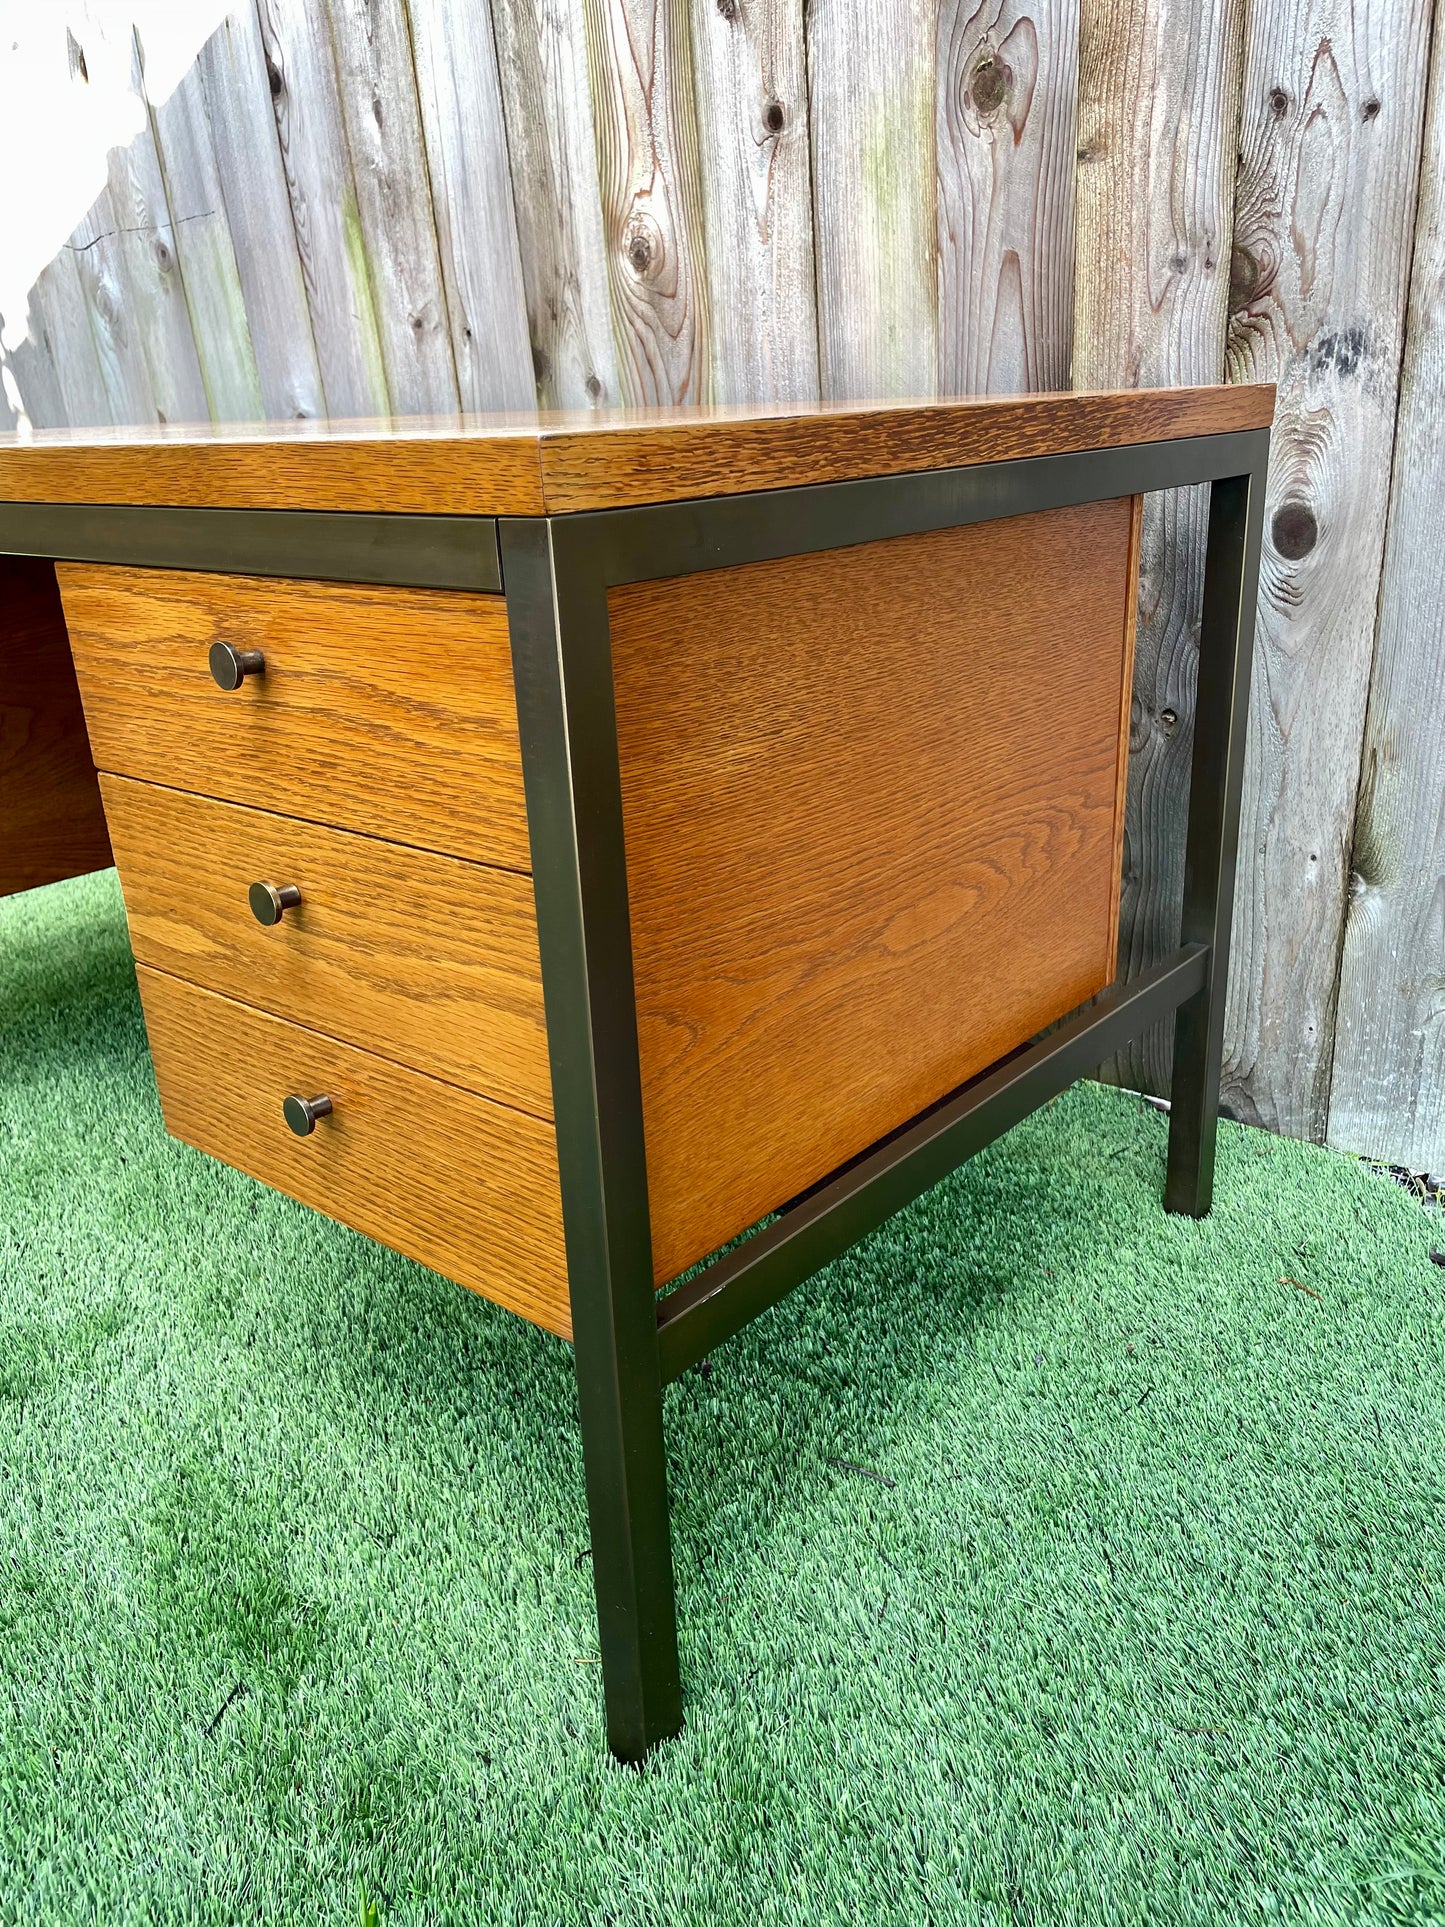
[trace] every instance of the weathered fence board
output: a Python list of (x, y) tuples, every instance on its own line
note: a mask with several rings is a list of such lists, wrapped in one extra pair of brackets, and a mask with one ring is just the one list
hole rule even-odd
[(1234, 245), (1241, 300), (1232, 317), (1227, 362), (1233, 379), (1273, 379), (1280, 383), (1261, 586), (1226, 1043), (1225, 1095), (1235, 1114), (1294, 1136), (1324, 1136), (1347, 870), (1381, 565), (1425, 93), (1429, 0), (1255, 0), (1247, 42)]
[(463, 409), (478, 411), (532, 406), (535, 396), (518, 241), (509, 177), (501, 95), (489, 11), (481, 5), (459, 10), (451, 0), (408, 0), (416, 78), (459, 393)]
[(686, 0), (588, 0), (586, 15), (602, 209), (623, 400), (656, 405), (711, 400), (711, 356), (698, 150)]
[(248, 6), (228, 18), (206, 42), (197, 64), (223, 205), (235, 255), (266, 416), (273, 418), (317, 418), (326, 412), (305, 290), (272, 110), (263, 50), (254, 10)]
[[(241, 278), (228, 222), (205, 104), (202, 74), (193, 67), (165, 102), (150, 105), (151, 127), (171, 215), (173, 236), (210, 416), (220, 421), (264, 418), (266, 403), (251, 339)], [(144, 97), (144, 57), (140, 47), (140, 83)]]
[[(1216, 382), (1223, 372), (1245, 0), (1210, 0), (1204, 5), (1160, 5), (1157, 0), (1083, 0), (1081, 32), (1073, 382), (1078, 388)], [(1136, 975), (1178, 944), (1207, 508), (1204, 490), (1147, 497), (1141, 533), (1142, 560), (1120, 922), (1120, 970)], [(1110, 1073), (1131, 1087), (1167, 1091), (1172, 1026), (1153, 1031), (1121, 1054)]]
[(104, 189), (69, 243), (77, 271), (81, 297), (88, 314), (102, 383), (107, 396), (112, 421), (150, 423), (158, 418), (143, 348), (133, 326), (119, 235), (120, 220), (109, 187)]
[(1445, 550), (1440, 535), (1445, 500), (1445, 36), (1437, 23), (1429, 125), (1424, 154), (1372, 693), (1368, 712), (1339, 993), (1329, 1124), (1330, 1141), (1411, 1167), (1445, 1175)]
[(145, 110), (138, 42), (132, 31), (125, 44), (123, 83), (139, 102), (145, 120), (141, 132), (124, 147), (111, 150), (107, 162), (109, 197), (118, 229), (117, 239), (130, 328), (145, 360), (154, 420), (177, 423), (206, 420), (209, 410), (178, 260), (174, 227), (149, 115)]
[(103, 425), (114, 420), (72, 244), (67, 244), (40, 275), (30, 295), (30, 337), (10, 358), (28, 399), (33, 394), (40, 413), (31, 413), (36, 426)]
[(312, 0), (258, 0), (257, 10), (281, 158), (327, 412), (338, 417), (385, 416), (390, 410), (378, 320), (363, 246), (355, 186), (343, 123), (327, 16)]
[(515, 208), (526, 296), (532, 360), (539, 402), (545, 407), (581, 407), (618, 402), (621, 392), (612, 337), (609, 287), (583, 17), (571, 0), (506, 0), (494, 10)]
[(936, 134), (938, 170), (939, 386), (941, 393), (1002, 393), (1068, 387), (1073, 312), (1075, 155), (1079, 9), (1073, 0), (943, 0), (938, 10), (936, 69)]
[(718, 402), (774, 401), (799, 402), (818, 398), (819, 382), (807, 90), (801, 0), (693, 0), (692, 25), (699, 130), (702, 147), (702, 193), (712, 333), (713, 394)]
[(409, 416), (456, 412), (460, 405), (452, 342), (403, 0), (326, 0), (332, 29), (341, 102), (355, 184), (362, 243), (369, 269), (392, 410)]
[(807, 23), (821, 386), (825, 397), (928, 397), (937, 390), (938, 360), (934, 9), (923, 0), (811, 0)]

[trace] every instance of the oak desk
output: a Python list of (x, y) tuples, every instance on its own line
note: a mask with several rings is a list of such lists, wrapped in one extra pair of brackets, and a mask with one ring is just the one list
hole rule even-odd
[[(1248, 671), (1273, 390), (1231, 388), (894, 406), (172, 431), (7, 441), (0, 449), (0, 548), (11, 614), (1, 643), (10, 690), (0, 888), (104, 863), (107, 823), (124, 891), (162, 1105), (170, 1131), (573, 1340), (576, 1357), (610, 1744), (634, 1759), (681, 1724), (661, 1387), (852, 1241), (1151, 1022), (1177, 1011), (1166, 1205), (1199, 1215), (1210, 1202)], [(1141, 492), (1212, 483), (1181, 947), (1136, 983), (1114, 984)], [(101, 820), (69, 672), (72, 654), (104, 810)], [(769, 1222), (672, 1290), (662, 1289), (764, 1219)]]

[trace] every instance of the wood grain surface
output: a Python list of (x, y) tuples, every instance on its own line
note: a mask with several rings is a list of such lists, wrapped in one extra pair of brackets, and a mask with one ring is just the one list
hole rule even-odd
[(610, 603), (655, 1268), (661, 1282), (821, 1177), (1098, 990), (1112, 975), (1115, 827), (1133, 504), (1125, 500), (613, 590)]
[[(107, 775), (101, 784), (136, 956), (142, 962), (545, 1118), (551, 1117), (551, 1092), (531, 878), (154, 785)], [(302, 902), (268, 928), (248, 908), (248, 889), (256, 881), (299, 887)]]
[[(549, 1124), (141, 965), (137, 972), (166, 1127), (172, 1134), (565, 1337), (571, 1330), (553, 1128)], [(296, 1137), (282, 1119), (286, 1095), (331, 1096), (335, 1110), (307, 1138)]]
[(109, 866), (111, 852), (53, 569), (44, 561), (0, 557), (0, 896)]
[(479, 514), (558, 513), (782, 487), (1267, 426), (1273, 415), (1273, 388), (1267, 385), (967, 399), (918, 405), (846, 404), (567, 412), (549, 415), (464, 417), (399, 424), (272, 424), (247, 431), (226, 427), (0, 438), (0, 500), (111, 502)]
[(935, 8), (925, 0), (820, 0), (806, 9), (806, 24), (821, 391), (826, 398), (928, 398), (938, 391), (936, 269)]
[(711, 370), (707, 281), (703, 263), (702, 204), (696, 116), (689, 51), (687, 0), (593, 0), (585, 7), (602, 214), (612, 295), (613, 326), (622, 401), (649, 406), (711, 400)]
[(1079, 8), (1067, 0), (945, 0), (938, 10), (936, 65), (936, 136), (938, 183), (938, 380), (940, 393), (1010, 393), (1053, 389), (1068, 385), (1073, 304), (1075, 151)]
[[(1209, 0), (1194, 9), (1160, 7), (1155, 0), (1084, 0), (1081, 15), (1073, 381), (1081, 388), (1219, 381), (1223, 374), (1245, 10), (1243, 0)], [(1121, 903), (1120, 973), (1136, 976), (1176, 947), (1179, 937), (1207, 515), (1206, 488), (1152, 494), (1145, 500)], [(1173, 1020), (1133, 1040), (1111, 1063), (1106, 1073), (1129, 1087), (1167, 1095), (1172, 1055)]]
[(376, 305), (363, 252), (354, 244), (361, 228), (355, 185), (346, 139), (328, 19), (312, 0), (256, 0), (280, 159), (287, 187), (299, 261), (306, 289), (311, 326), (328, 412), (334, 417), (383, 415), (389, 411), (389, 399)]
[(478, 4), (460, 10), (449, 0), (407, 0), (406, 9), (458, 390), (463, 410), (531, 407), (536, 397), (496, 52), (489, 7)]
[(598, 183), (594, 119), (589, 84), (584, 12), (568, 0), (511, 0), (493, 11), (537, 399), (543, 407), (585, 408), (597, 404), (616, 405), (621, 395), (611, 320), (607, 253)]
[(1441, 752), (1441, 720), (1445, 718), (1445, 552), (1440, 539), (1440, 504), (1445, 501), (1445, 37), (1437, 26), (1418, 215), (1375, 661), (1353, 844), (1330, 1094), (1329, 1141), (1419, 1170), (1445, 1175), (1445, 759)]
[(692, 0), (692, 48), (703, 164), (701, 186), (711, 318), (713, 395), (720, 402), (816, 400), (819, 387), (808, 103), (802, 0)]
[[(57, 571), (95, 759), (100, 769), (520, 870), (530, 865), (505, 606), (502, 598), (67, 564)], [(210, 677), (207, 652), (216, 639), (265, 654), (265, 673), (225, 692)]]
[(1231, 317), (1227, 364), (1234, 379), (1278, 379), (1280, 394), (1272, 457), (1243, 806), (1225, 1053), (1224, 1098), (1235, 1115), (1292, 1136), (1325, 1135), (1339, 956), (1384, 539), (1411, 244), (1414, 228), (1431, 9), (1425, 0), (1266, 0), (1251, 10), (1234, 234), (1236, 273), (1249, 290)]

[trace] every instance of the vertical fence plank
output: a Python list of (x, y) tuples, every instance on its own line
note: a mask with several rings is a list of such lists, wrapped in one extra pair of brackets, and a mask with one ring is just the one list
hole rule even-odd
[(173, 424), (207, 420), (207, 398), (179, 265), (174, 227), (151, 123), (145, 109), (138, 43), (131, 32), (122, 55), (127, 85), (140, 102), (145, 124), (125, 147), (111, 150), (107, 163), (109, 194), (118, 227), (117, 239), (135, 336), (145, 358), (155, 419)]
[(253, 5), (245, 4), (218, 27), (200, 51), (198, 67), (227, 223), (230, 229), (266, 413), (272, 419), (320, 417), (326, 412), (260, 34)]
[(1075, 137), (1078, 78), (1079, 10), (1070, 0), (941, 0), (937, 36), (937, 120), (939, 291), (939, 392), (974, 394), (1065, 388), (1069, 380), (1074, 264)]
[(343, 124), (327, 14), (314, 0), (257, 0), (257, 12), (281, 159), (327, 412), (335, 418), (385, 416), (390, 406), (378, 324), (363, 245), (355, 185)]
[(1324, 1137), (1347, 867), (1375, 625), (1423, 118), (1430, 0), (1254, 0), (1246, 58), (1233, 272), (1240, 299), (1231, 323), (1227, 365), (1234, 379), (1276, 379), (1280, 385), (1267, 516), (1243, 812), (1225, 1068), (1225, 1098), (1235, 1114), (1296, 1137)]
[(405, 415), (454, 414), (460, 406), (447, 305), (435, 229), (408, 31), (401, 0), (328, 0), (342, 110), (356, 189), (361, 237), (369, 269), (392, 410)]
[(697, 135), (686, 0), (587, 0), (588, 47), (599, 180), (622, 400), (650, 405), (711, 400), (709, 325)]
[(471, 411), (531, 407), (535, 399), (519, 248), (508, 171), (507, 143), (489, 7), (481, 0), (459, 10), (453, 0), (408, 0), (417, 86), (461, 405)]
[(109, 401), (112, 420), (119, 425), (153, 425), (158, 414), (136, 315), (132, 312), (119, 230), (121, 223), (108, 185), (74, 232), (68, 246), (74, 257), (83, 301), (87, 309), (101, 377)]
[(801, 0), (693, 0), (692, 23), (698, 122), (703, 154), (702, 190), (712, 334), (713, 393), (719, 403), (816, 400), (819, 380), (806, 74)]
[[(1199, 6), (1147, 0), (1083, 0), (1081, 31), (1073, 381), (1078, 388), (1217, 382), (1223, 373), (1227, 320), (1229, 251), (1243, 52), (1244, 0), (1211, 0)], [(1120, 922), (1120, 972), (1136, 975), (1178, 944), (1206, 527), (1202, 490), (1147, 497), (1141, 535), (1141, 570)], [(1168, 1090), (1171, 1026), (1153, 1030), (1120, 1054), (1108, 1073), (1134, 1088)]]
[(34, 427), (110, 425), (114, 418), (73, 248), (68, 243), (40, 273), (29, 295), (29, 338), (9, 358)]
[(1445, 501), (1445, 34), (1437, 23), (1415, 245), (1374, 672), (1366, 730), (1341, 973), (1328, 1136), (1340, 1147), (1445, 1176), (1445, 711), (1445, 552), (1441, 540), (1441, 508)]
[(938, 376), (937, 259), (937, 171), (935, 147), (935, 11), (925, 0), (813, 0), (807, 14), (807, 33), (821, 386), (826, 399), (928, 397), (935, 393)]
[(612, 334), (607, 263), (597, 171), (597, 152), (588, 77), (584, 19), (572, 0), (502, 0), (493, 10), (509, 147), (511, 181), (526, 296), (529, 335), (538, 399), (546, 408), (616, 404), (621, 394)]
[[(151, 127), (172, 219), (172, 231), (210, 415), (216, 421), (261, 420), (266, 411), (206, 110), (200, 70), (193, 66), (166, 100), (149, 106)], [(144, 99), (144, 51), (137, 41), (140, 82)]]

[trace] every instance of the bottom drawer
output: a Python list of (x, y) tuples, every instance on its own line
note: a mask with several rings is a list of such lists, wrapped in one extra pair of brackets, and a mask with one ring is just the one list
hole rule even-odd
[[(554, 1130), (549, 1124), (141, 965), (137, 971), (165, 1121), (170, 1133), (561, 1335), (571, 1335)], [(307, 1137), (295, 1134), (282, 1115), (286, 1096), (331, 1098), (332, 1109)]]

